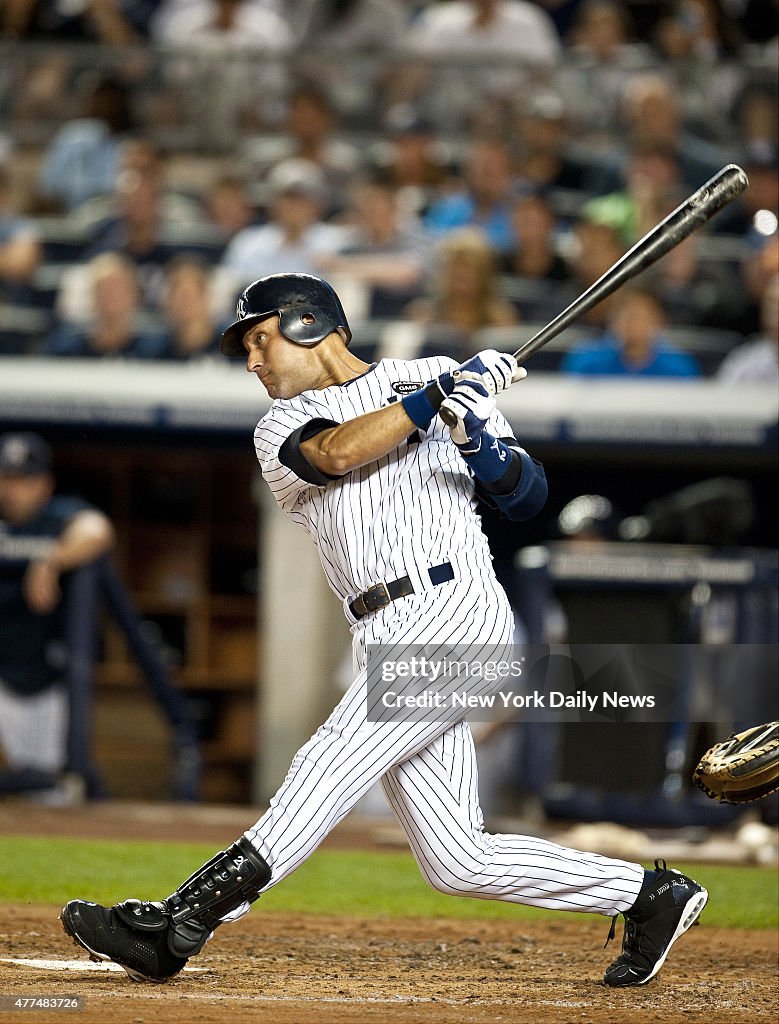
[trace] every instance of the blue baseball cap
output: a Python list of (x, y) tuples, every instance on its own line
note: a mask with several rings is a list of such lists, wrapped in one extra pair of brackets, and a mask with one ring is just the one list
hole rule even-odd
[(48, 473), (51, 467), (51, 450), (47, 442), (39, 435), (29, 432), (17, 432), (0, 435), (0, 473), (23, 475), (34, 475)]

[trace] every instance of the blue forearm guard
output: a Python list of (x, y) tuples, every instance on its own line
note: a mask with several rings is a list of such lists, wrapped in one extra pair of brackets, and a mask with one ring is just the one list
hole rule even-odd
[(520, 448), (509, 446), (505, 441), (514, 441), (513, 437), (503, 440), (495, 438), (484, 431), (480, 449), (476, 454), (462, 456), (477, 478), (479, 496), (488, 504), (498, 509), (507, 518), (514, 521), (522, 521), (532, 518), (542, 509), (547, 499), (548, 489), (543, 466)]

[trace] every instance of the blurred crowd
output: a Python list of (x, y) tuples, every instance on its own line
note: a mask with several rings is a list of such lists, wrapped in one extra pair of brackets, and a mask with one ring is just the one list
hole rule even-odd
[(637, 280), (592, 309), (560, 346), (539, 354), (538, 367), (562, 373), (722, 378), (778, 382), (779, 164), (776, 0), (445, 0), (423, 3), (398, 0), (5, 0), (0, 11), (0, 354), (186, 360), (214, 358), (240, 289), (263, 274), (287, 271), (310, 272), (328, 278), (341, 294), (363, 358), (447, 352), (460, 359), (494, 337), (528, 335), (556, 315), (643, 235), (728, 162), (745, 167), (749, 190)]

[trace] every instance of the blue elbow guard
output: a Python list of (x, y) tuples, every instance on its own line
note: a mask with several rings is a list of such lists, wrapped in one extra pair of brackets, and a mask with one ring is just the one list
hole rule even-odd
[(511, 467), (499, 480), (492, 482), (479, 481), (479, 496), (488, 504), (496, 508), (507, 518), (513, 521), (522, 521), (532, 518), (541, 511), (547, 500), (548, 488), (543, 466), (524, 451), (513, 448)]

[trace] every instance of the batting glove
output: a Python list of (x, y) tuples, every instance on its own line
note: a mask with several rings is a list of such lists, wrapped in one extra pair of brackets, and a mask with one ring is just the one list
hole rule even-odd
[(465, 380), (481, 381), (490, 394), (497, 394), (503, 391), (512, 383), (522, 379), (527, 375), (524, 367), (519, 367), (513, 355), (492, 350), (484, 350), (452, 370), (442, 374), (433, 382), (443, 396), (449, 396), (457, 384)]
[(510, 354), (488, 349), (481, 351), (451, 372), (456, 384), (459, 379), (471, 379), (474, 374), (480, 377), (491, 394), (498, 394), (510, 386), (510, 384), (524, 378), (526, 371), (518, 365), (514, 356)]
[(456, 422), (450, 428), (452, 440), (463, 455), (472, 455), (480, 450), (484, 428), (496, 407), (495, 399), (482, 380), (465, 379), (455, 386), (452, 392), (441, 404), (441, 409), (447, 409), (454, 417)]
[(524, 379), (527, 370), (518, 366), (512, 355), (491, 350), (485, 350), (453, 370), (444, 372), (418, 391), (404, 397), (401, 402), (413, 423), (421, 429), (427, 430), (447, 397), (451, 395), (459, 384), (469, 381), (483, 385), (490, 396), (499, 393), (512, 383)]

